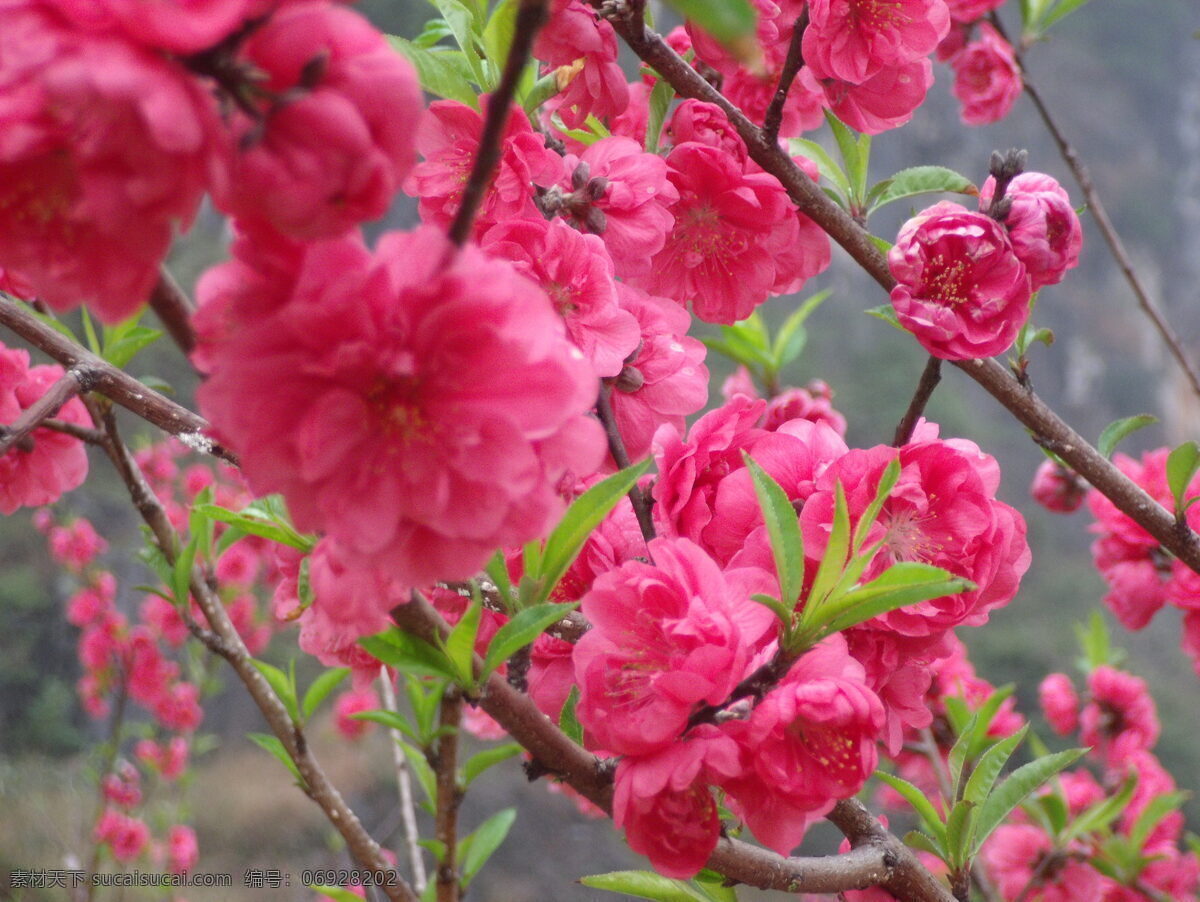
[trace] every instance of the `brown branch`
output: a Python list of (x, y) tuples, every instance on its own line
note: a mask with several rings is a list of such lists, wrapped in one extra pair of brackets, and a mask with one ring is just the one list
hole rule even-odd
[(795, 21), (794, 28), (788, 51), (775, 93), (764, 116), (763, 125), (764, 138), (771, 141), (777, 141), (785, 104), (794, 80), (804, 64), (802, 49), (802, 38), (808, 24), (809, 13), (806, 5)]
[[(746, 143), (751, 157), (766, 171), (778, 179), (800, 211), (822, 227), (886, 292), (896, 285), (885, 257), (865, 230), (823, 192), (777, 144), (766, 141), (760, 130), (656, 35), (642, 28), (632, 29), (615, 19), (614, 27), (634, 52), (670, 83), (681, 96), (694, 97), (718, 104)], [(1035, 440), (1054, 451), (1120, 509), (1195, 571), (1200, 572), (1200, 538), (1193, 532), (1178, 529), (1172, 516), (1100, 454), (1052, 410), (994, 360), (970, 360), (955, 363), (1034, 433)], [(594, 6), (602, 0), (590, 0)]]
[(8, 451), (28, 437), (69, 400), (76, 395), (88, 391), (95, 380), (86, 367), (75, 366), (71, 368), (59, 379), (33, 404), (24, 410), (14, 422), (6, 426), (0, 426), (0, 457), (4, 456)]
[(190, 321), (195, 308), (188, 296), (164, 267), (150, 297), (149, 305), (158, 317), (164, 328), (176, 344), (186, 355), (190, 355), (196, 345), (196, 337)]
[(163, 430), (178, 437), (190, 448), (211, 454), (236, 465), (238, 460), (234, 454), (208, 436), (209, 424), (204, 418), (151, 389), (133, 377), (96, 356), (28, 313), (20, 304), (0, 295), (0, 325), (4, 326), (67, 368), (78, 368), (89, 373), (93, 381), (91, 388)]
[[(400, 731), (394, 727), (389, 727), (388, 731), (391, 742), (394, 769), (396, 773), (400, 820), (402, 828), (404, 846), (412, 873), (414, 888), (419, 895), (425, 889), (427, 878), (422, 848), (419, 844), (419, 833), (416, 821), (410, 769), (401, 744), (403, 737)], [(387, 667), (381, 667), (379, 681), (384, 708), (393, 714), (398, 714), (398, 705), (390, 673)]]
[(892, 443), (895, 448), (907, 444), (933, 392), (941, 380), (941, 359), (930, 355), (908, 407), (896, 429)]
[(500, 159), (502, 140), (510, 112), (511, 103), (523, 71), (531, 56), (534, 38), (548, 16), (549, 0), (520, 0), (517, 12), (513, 38), (499, 84), (490, 96), (472, 170), (463, 191), (460, 205), (448, 233), (450, 241), (457, 246), (462, 246), (469, 238), (476, 214), (493, 177), (495, 168)]
[[(632, 465), (618, 427), (611, 404), (612, 385), (603, 381), (596, 405), (596, 412), (605, 432), (610, 452), (618, 468), (624, 470)], [(641, 488), (635, 484), (628, 493), (632, 506), (644, 539), (648, 544), (656, 535), (650, 504)]]
[[(292, 721), (283, 703), (257, 669), (208, 576), (198, 566), (193, 570), (190, 589), (215, 635), (210, 647), (230, 664), (300, 773), (304, 790), (321, 808), (330, 822), (344, 839), (351, 854), (362, 867), (383, 873), (396, 873), (383, 857), (381, 848), (366, 831), (358, 818), (329, 780), (300, 727)], [(157, 544), (169, 563), (174, 563), (180, 547), (180, 541), (161, 504), (145, 480), (129, 449), (120, 438), (110, 409), (102, 409), (97, 426), (103, 428), (108, 438), (105, 449), (125, 484), (132, 501), (153, 533)], [(418, 902), (418, 898), (409, 885), (397, 875), (395, 883), (384, 881), (383, 890), (391, 902)]]
[(74, 437), (86, 443), (96, 445), (103, 445), (104, 435), (98, 430), (91, 428), (79, 426), (76, 424), (53, 418), (42, 421), (41, 428), (52, 430)]
[[(909, 902), (954, 902), (948, 891), (922, 867), (916, 857), (856, 802), (841, 802), (829, 817), (859, 847), (846, 855), (811, 857), (785, 857), (741, 841), (722, 837), (706, 865), (732, 880), (749, 886), (793, 892), (833, 893), (882, 885)], [(612, 814), (612, 768), (571, 740), (526, 695), (514, 690), (501, 675), (494, 673), (486, 681), (478, 703), (526, 749), (543, 772), (555, 775), (602, 809)], [(416, 591), (410, 602), (392, 609), (391, 616), (402, 629), (434, 644), (450, 630), (438, 612)], [(478, 673), (483, 662), (476, 656), (474, 665)], [(837, 813), (851, 805), (842, 816)]]
[(450, 687), (444, 694), (441, 702), (439, 727), (441, 734), (437, 742), (436, 761), (436, 796), (435, 837), (443, 846), (436, 876), (436, 902), (459, 902), (460, 887), (456, 853), (458, 838), (457, 822), (461, 796), (457, 776), (457, 754), (463, 699), (458, 687)]

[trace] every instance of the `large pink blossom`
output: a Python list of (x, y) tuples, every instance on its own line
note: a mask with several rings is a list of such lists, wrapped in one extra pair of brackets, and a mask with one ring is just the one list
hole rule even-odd
[[(1018, 175), (1010, 182), (1005, 195), (1011, 205), (1004, 219), (1014, 251), (1029, 273), (1034, 290), (1061, 281), (1067, 270), (1077, 266), (1082, 244), (1082, 226), (1065, 189), (1051, 176), (1036, 172), (1026, 172)], [(981, 209), (990, 206), (996, 181), (990, 176), (980, 190)]]
[(512, 261), (517, 270), (538, 284), (550, 298), (565, 323), (568, 335), (592, 365), (598, 377), (611, 377), (619, 374), (626, 358), (637, 349), (641, 333), (634, 316), (619, 306), (611, 259), (602, 241), (597, 236), (581, 234), (560, 220), (527, 219), (502, 222), (487, 231), (480, 246), (486, 253)]
[(1039, 686), (1039, 701), (1044, 715), (1053, 730), (1060, 735), (1067, 735), (1075, 731), (1078, 726), (1080, 701), (1077, 693), (1069, 677), (1062, 673), (1051, 673), (1044, 678)]
[(951, 21), (945, 0), (809, 0), (810, 23), (803, 36), (804, 61), (819, 79), (831, 78), (859, 85), (884, 68), (900, 66), (929, 55), (947, 33)]
[(619, 754), (645, 755), (661, 750), (682, 734), (691, 713), (700, 704), (721, 704), (744, 675), (750, 660), (750, 647), (769, 626), (748, 596), (766, 586), (763, 572), (751, 569), (722, 572), (701, 548), (684, 539), (656, 539), (648, 546), (654, 565), (633, 561), (598, 577), (582, 603), (582, 611), (594, 627), (577, 643), (573, 661), (581, 691), (577, 712), (590, 746)]
[(618, 45), (612, 24), (596, 15), (594, 11), (578, 0), (558, 0), (553, 5), (553, 15), (538, 34), (534, 47), (534, 55), (545, 62), (550, 70), (567, 67), (564, 77), (569, 80), (564, 89), (552, 98), (547, 107), (556, 111), (566, 128), (579, 128), (591, 114), (601, 121), (622, 113), (629, 103), (628, 86), (618, 62)]
[[(38, 428), (0, 458), (0, 514), (9, 515), (21, 506), (34, 507), (52, 503), (85, 480), (88, 470), (87, 456), (81, 440), (47, 428)], [(64, 376), (64, 370), (56, 365), (29, 366), (29, 353), (23, 350), (6, 348), (0, 343), (0, 425), (10, 425), (29, 407), (41, 398), (51, 386)], [(77, 426), (90, 426), (90, 419), (79, 398), (72, 398), (58, 410), (56, 417)]]
[(982, 125), (997, 122), (1006, 117), (1023, 90), (1022, 74), (1013, 49), (990, 23), (981, 23), (979, 38), (971, 42), (953, 58), (951, 64), (955, 73), (953, 92), (962, 104), (961, 119), (966, 125)]
[(980, 19), (989, 12), (1003, 5), (1003, 0), (947, 0), (950, 15), (955, 22), (967, 24), (972, 23)]
[(247, 39), (238, 59), (266, 76), (259, 88), (267, 98), (256, 117), (240, 113), (232, 119), (232, 142), (228, 147), (214, 194), (218, 206), (240, 219), (267, 225), (302, 240), (331, 236), (383, 215), (414, 161), (414, 133), (423, 106), (419, 85), (411, 64), (389, 47), (382, 35), (364, 19), (341, 6), (320, 2), (299, 2), (281, 8)]
[[(917, 108), (923, 103), (929, 88), (933, 84), (932, 65), (926, 57), (902, 65), (885, 67), (860, 84), (832, 79), (820, 83), (827, 104), (841, 121), (857, 131), (872, 135), (900, 127), (911, 120)], [(798, 80), (814, 86), (817, 81), (806, 67)]]
[(1059, 513), (1071, 513), (1080, 508), (1087, 494), (1087, 484), (1076, 474), (1068, 468), (1054, 460), (1045, 460), (1038, 468), (1030, 489), (1032, 497), (1047, 510)]
[(251, 0), (159, 0), (152, 2), (128, 0), (43, 0), (80, 29), (100, 33), (114, 32), (125, 39), (152, 49), (181, 54), (196, 53), (213, 47), (230, 34), (253, 14), (255, 3)]
[(1088, 675), (1087, 684), (1089, 697), (1080, 714), (1080, 734), (1082, 743), (1093, 747), (1094, 753), (1110, 767), (1119, 767), (1135, 753), (1153, 748), (1160, 734), (1160, 726), (1154, 702), (1150, 694), (1145, 680), (1103, 664)]
[[(461, 203), (461, 195), (474, 161), (483, 124), (482, 116), (477, 110), (456, 101), (434, 101), (421, 119), (416, 136), (417, 149), (424, 159), (412, 171), (404, 186), (406, 192), (419, 198), (419, 211), (423, 221), (445, 227), (450, 224)], [(477, 235), (496, 222), (513, 218), (539, 218), (541, 214), (533, 203), (534, 185), (551, 186), (562, 178), (563, 160), (545, 145), (543, 138), (533, 130), (524, 112), (514, 105), (510, 112), (502, 144), (502, 154), (476, 219)]]
[(1050, 837), (1041, 827), (1025, 824), (1004, 824), (998, 828), (985, 845), (982, 856), (1004, 899), (1015, 899), (1030, 886), (1034, 887), (1028, 898), (1041, 902), (1092, 902), (1100, 897), (1106, 882), (1100, 873), (1070, 851), (1056, 850)]
[(215, 104), (202, 85), (176, 63), (111, 35), (77, 31), (45, 5), (8, 0), (0, 3), (0, 59), (4, 60), (0, 92), (0, 251), (0, 266), (19, 272), (39, 296), (58, 311), (86, 304), (106, 323), (128, 318), (149, 296), (176, 230), (191, 223), (203, 193), (210, 147), (217, 128)]
[(904, 224), (887, 260), (898, 283), (891, 291), (891, 301), (901, 324), (911, 332), (929, 353), (942, 359), (957, 360), (991, 357), (1006, 351), (1029, 316), (1030, 280), (1001, 225), (981, 213), (972, 212), (953, 202), (939, 202)]
[[(325, 271), (305, 296), (293, 299), (274, 315), (228, 339), (214, 355), (213, 373), (199, 391), (201, 404), (219, 432), (238, 450), (251, 485), (258, 491), (283, 491), (298, 526), (331, 534), (349, 555), (375, 562), (404, 584), (413, 585), (472, 575), (497, 547), (520, 544), (542, 533), (563, 508), (556, 484), (569, 471), (587, 475), (598, 465), (604, 444), (600, 424), (584, 415), (596, 398), (598, 385), (581, 353), (567, 342), (563, 325), (544, 293), (507, 264), (469, 247), (456, 251), (439, 231), (426, 227), (411, 233), (392, 233), (379, 241), (376, 266)], [(272, 392), (250, 391), (261, 385), (274, 385)]]

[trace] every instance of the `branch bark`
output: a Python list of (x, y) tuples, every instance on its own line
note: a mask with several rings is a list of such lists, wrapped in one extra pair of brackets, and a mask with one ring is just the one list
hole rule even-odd
[(896, 448), (907, 444), (929, 400), (941, 379), (941, 360), (931, 355), (923, 371), (909, 406), (897, 427), (892, 443)]
[(190, 355), (196, 345), (196, 336), (191, 324), (191, 317), (195, 310), (194, 304), (164, 266), (160, 273), (160, 277), (151, 294), (149, 304), (172, 339), (185, 355)]
[(11, 448), (18, 445), (58, 411), (71, 398), (88, 390), (94, 379), (86, 367), (72, 367), (46, 391), (44, 395), (28, 408), (12, 423), (7, 426), (0, 426), (0, 457), (4, 456)]
[(436, 759), (436, 797), (435, 837), (442, 844), (443, 850), (437, 870), (436, 883), (437, 902), (459, 902), (460, 884), (457, 866), (458, 814), (461, 798), (457, 777), (457, 753), (463, 701), (461, 692), (453, 685), (444, 694), (441, 702), (439, 726), (442, 732), (437, 742)]

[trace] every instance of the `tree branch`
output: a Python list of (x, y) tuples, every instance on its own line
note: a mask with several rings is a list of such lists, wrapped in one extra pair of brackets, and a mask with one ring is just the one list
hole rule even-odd
[(440, 735), (437, 742), (436, 761), (436, 796), (435, 837), (442, 845), (443, 850), (437, 870), (436, 883), (437, 902), (459, 902), (460, 888), (456, 851), (458, 839), (457, 822), (461, 798), (457, 777), (457, 753), (463, 701), (461, 691), (452, 685), (442, 696), (439, 725)]
[[(394, 768), (396, 773), (401, 822), (406, 850), (412, 873), (415, 892), (419, 894), (424, 892), (427, 881), (423, 852), (419, 842), (419, 833), (416, 822), (409, 767), (403, 750), (400, 745), (403, 736), (397, 728), (391, 727), (388, 731), (391, 742)], [(398, 705), (388, 668), (382, 667), (379, 680), (385, 709), (394, 714), (398, 714)]]
[[(631, 463), (618, 427), (611, 404), (612, 385), (603, 380), (596, 405), (597, 415), (604, 428), (610, 452), (618, 468), (627, 470)], [(636, 517), (644, 539), (648, 544), (656, 535), (650, 504), (640, 487), (634, 484), (628, 494)]]
[(795, 20), (793, 33), (786, 58), (774, 96), (764, 116), (763, 127), (764, 137), (770, 141), (777, 141), (782, 121), (783, 110), (789, 93), (795, 78), (804, 64), (802, 49), (803, 34), (808, 24), (809, 14), (807, 4)]
[(894, 447), (900, 447), (908, 443), (919, 419), (923, 414), (927, 403), (941, 379), (941, 359), (930, 355), (906, 412), (896, 429), (892, 443)]
[(210, 425), (205, 419), (148, 387), (133, 377), (96, 356), (30, 314), (18, 303), (0, 294), (0, 325), (4, 326), (69, 369), (75, 368), (88, 373), (93, 381), (91, 388), (142, 418), (177, 437), (192, 449), (211, 454), (236, 465), (237, 457), (207, 435)]
[(19, 444), (51, 417), (69, 400), (76, 395), (88, 391), (94, 379), (86, 367), (77, 366), (70, 369), (46, 391), (44, 395), (29, 407), (24, 410), (14, 422), (6, 426), (0, 426), (0, 457), (4, 456), (10, 449)]
[(149, 304), (172, 339), (185, 355), (190, 355), (196, 345), (196, 336), (190, 321), (195, 308), (190, 299), (164, 266), (160, 272), (160, 276), (150, 296)]

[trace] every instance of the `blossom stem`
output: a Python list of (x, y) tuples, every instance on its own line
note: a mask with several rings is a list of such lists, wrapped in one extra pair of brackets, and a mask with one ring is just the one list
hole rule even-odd
[(931, 355), (925, 366), (913, 396), (905, 413), (896, 429), (892, 443), (894, 447), (900, 447), (908, 443), (919, 420), (933, 392), (941, 380), (941, 359)]
[[(596, 404), (596, 412), (605, 431), (610, 451), (616, 464), (619, 469), (627, 469), (631, 463), (612, 408), (611, 401), (612, 386), (606, 382), (602, 385)], [(647, 543), (656, 537), (649, 501), (640, 487), (634, 484), (628, 494), (643, 537)]]
[(477, 152), (468, 180), (463, 190), (461, 203), (448, 232), (449, 239), (456, 246), (462, 246), (470, 236), (473, 223), (500, 158), (502, 139), (510, 112), (510, 107), (522, 73), (530, 58), (535, 36), (548, 17), (549, 0), (519, 0), (513, 37), (500, 81), (489, 99)]
[[(1187, 356), (1178, 335), (1147, 291), (1136, 271), (1120, 236), (1112, 222), (1093, 182), (1087, 167), (1050, 112), (1041, 94), (1030, 80), (1028, 71), (1025, 65), (1023, 49), (1013, 45), (1025, 92), (1032, 102), (1084, 196), (1089, 211), (1138, 304), (1149, 319), (1181, 369), (1193, 391), (1200, 396), (1200, 373)], [(993, 11), (989, 18), (1001, 36), (1008, 40), (998, 16)]]
[(21, 305), (5, 296), (0, 296), (0, 325), (4, 326), (69, 369), (80, 368), (88, 372), (93, 381), (90, 387), (149, 422), (187, 442), (191, 438), (191, 446), (237, 465), (237, 459), (234, 454), (206, 436), (210, 425), (204, 418), (151, 389), (133, 377), (96, 356), (28, 313)]
[[(631, 49), (674, 87), (681, 96), (701, 99), (719, 105), (746, 144), (750, 155), (765, 171), (778, 178), (798, 209), (825, 230), (884, 290), (890, 292), (896, 283), (884, 255), (865, 230), (823, 192), (777, 144), (766, 140), (761, 130), (654, 33), (641, 26), (631, 28), (619, 18), (612, 24)], [(1177, 530), (1174, 517), (1102, 455), (1038, 397), (993, 359), (955, 361), (955, 365), (978, 383), (1033, 433), (1034, 440), (1055, 452), (1123, 512), (1194, 570), (1200, 574), (1200, 537), (1190, 530), (1185, 534)], [(589, 0), (595, 7), (601, 0)]]
[(457, 687), (451, 686), (446, 690), (441, 701), (439, 731), (436, 753), (436, 797), (435, 836), (442, 846), (442, 854), (437, 871), (436, 884), (437, 902), (459, 902), (460, 888), (456, 854), (458, 812), (462, 798), (457, 779), (457, 752), (463, 700)]
[(151, 294), (149, 304), (174, 342), (186, 355), (190, 355), (196, 345), (196, 336), (190, 321), (195, 308), (190, 299), (164, 266), (160, 272), (160, 277)]
[(807, 27), (809, 15), (806, 5), (795, 21), (793, 33), (784, 64), (775, 93), (765, 114), (762, 127), (764, 138), (776, 143), (782, 122), (783, 110), (793, 82), (803, 65), (802, 40), (804, 31)]
[[(419, 842), (419, 833), (416, 822), (410, 772), (406, 758), (400, 744), (402, 737), (401, 732), (393, 727), (388, 729), (391, 741), (394, 767), (396, 773), (401, 821), (405, 846), (413, 877), (414, 890), (419, 894), (423, 893), (427, 882), (424, 857)], [(395, 691), (387, 667), (382, 667), (379, 680), (384, 708), (395, 715), (399, 712)]]
[(13, 423), (6, 426), (0, 426), (0, 458), (15, 446), (21, 446), (23, 441), (46, 420), (54, 415), (70, 398), (89, 390), (94, 380), (87, 368), (77, 366), (70, 369), (47, 390), (45, 394), (23, 412)]

